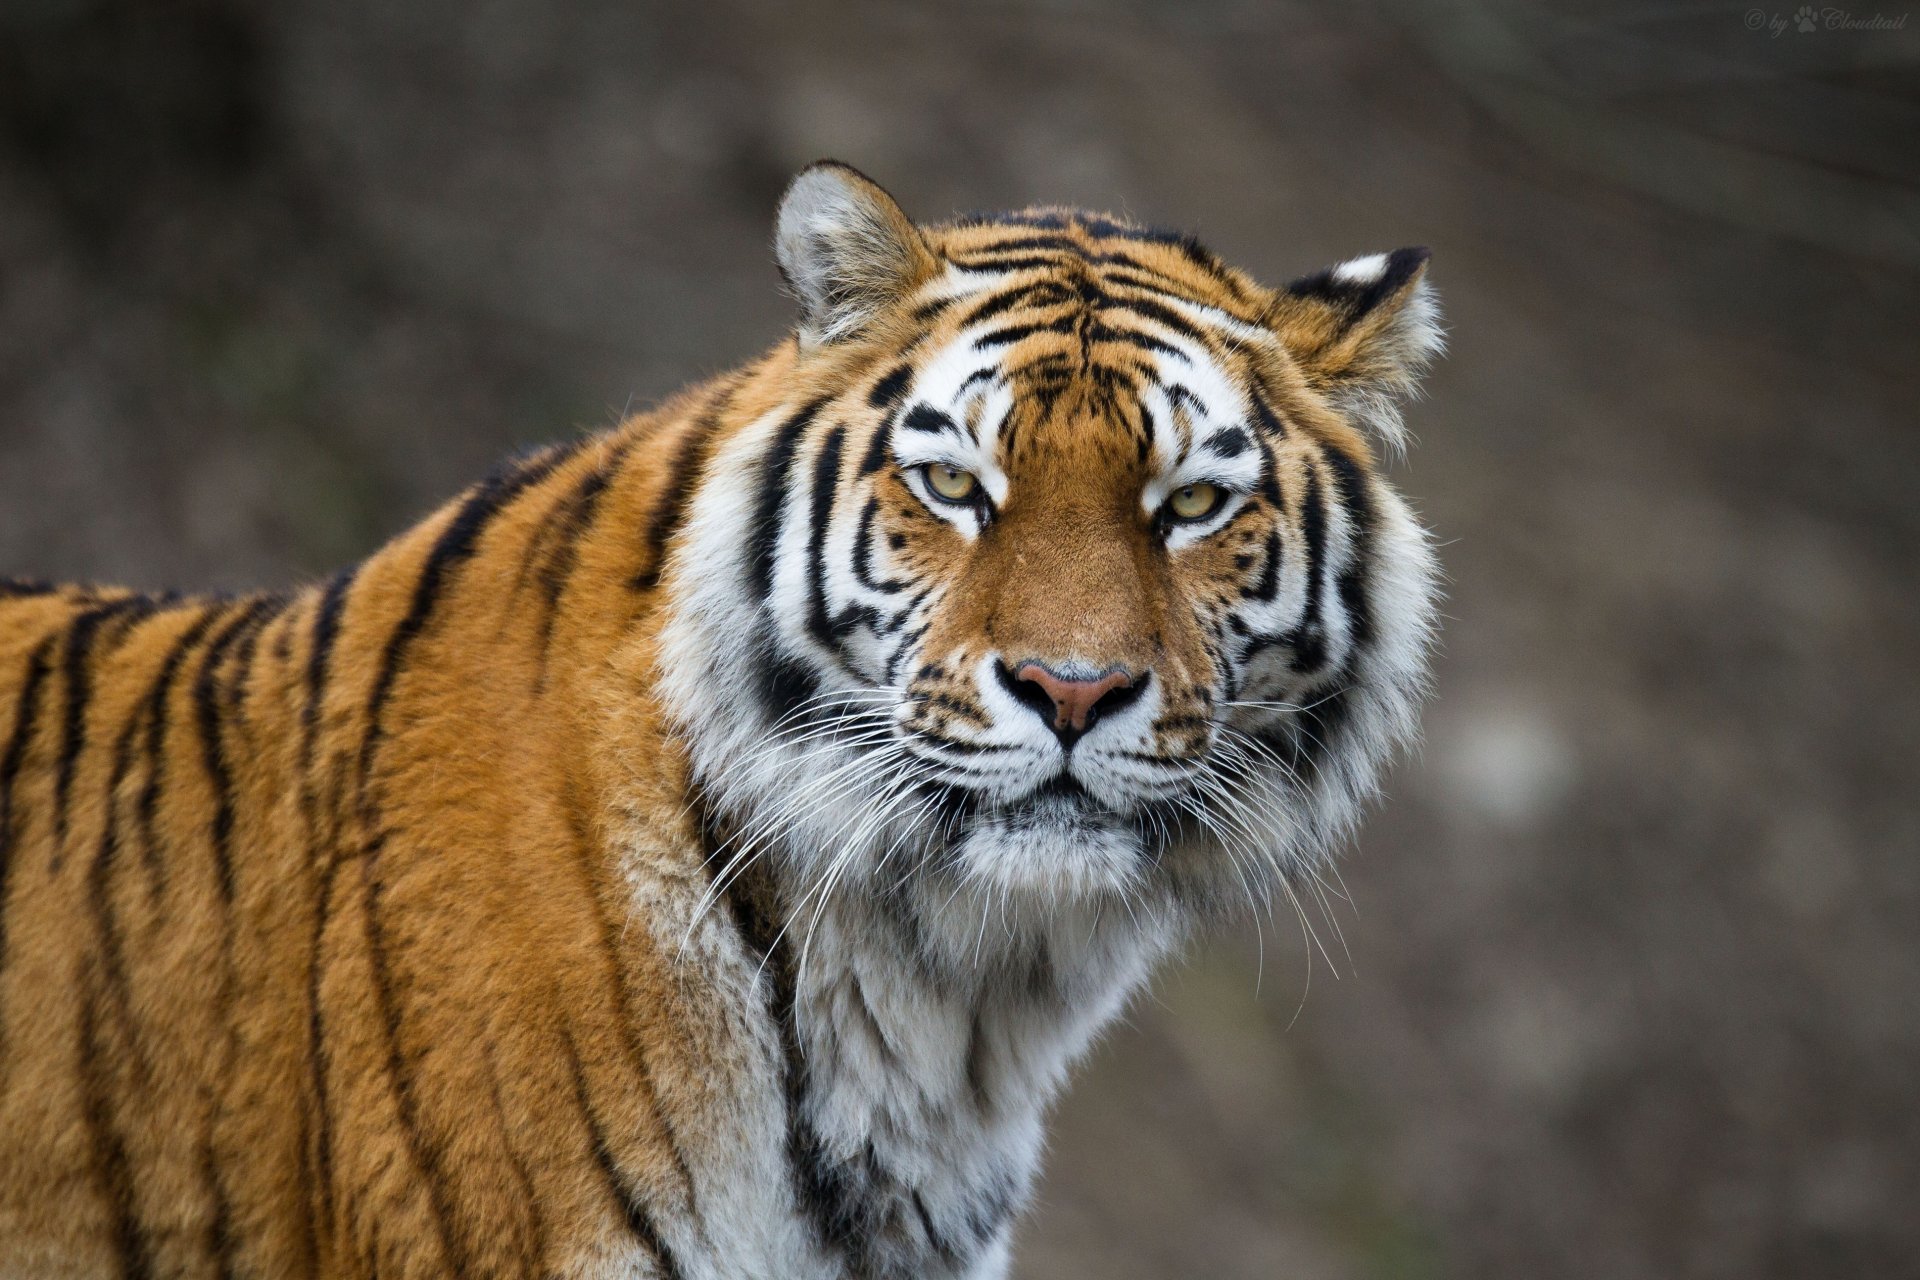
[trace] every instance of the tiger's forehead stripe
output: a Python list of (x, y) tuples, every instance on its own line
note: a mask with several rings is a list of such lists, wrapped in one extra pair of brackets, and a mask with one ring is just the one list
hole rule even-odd
[[(897, 420), (880, 427), (899, 446), (908, 439), (897, 431), (930, 433), (952, 424), (955, 436), (968, 435), (983, 457), (1014, 450), (1021, 427), (1008, 419), (1015, 401), (1014, 384), (1042, 407), (1077, 382), (1089, 383), (1138, 439), (1143, 462), (1150, 456), (1165, 474), (1218, 436), (1228, 458), (1242, 451), (1253, 414), (1241, 349), (1272, 335), (1224, 308), (1237, 297), (1228, 276), (1199, 270), (1183, 254), (1175, 264), (1193, 279), (1177, 291), (1170, 276), (1148, 277), (1149, 266), (1130, 255), (1141, 248), (1164, 252), (1168, 240), (1099, 220), (1092, 224), (1109, 234), (1121, 231), (1118, 250), (1105, 247), (1077, 221), (1043, 216), (1009, 225), (962, 225), (952, 231), (962, 243), (946, 245), (950, 265), (925, 290), (945, 303), (930, 334), (918, 344), (925, 362), (890, 389), (910, 398)], [(905, 453), (917, 463), (929, 441), (915, 436)], [(973, 392), (983, 382), (999, 389), (991, 404)], [(997, 445), (984, 434), (1002, 431)]]

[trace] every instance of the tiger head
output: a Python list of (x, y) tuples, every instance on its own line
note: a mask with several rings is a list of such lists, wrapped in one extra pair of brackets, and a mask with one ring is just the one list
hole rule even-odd
[(802, 315), (794, 339), (722, 391), (712, 415), (741, 423), (715, 443), (671, 565), (662, 685), (706, 795), (734, 821), (734, 861), (768, 853), (822, 892), (941, 878), (1016, 902), (1161, 901), (1192, 909), (1260, 894), (1306, 870), (1348, 829), (1386, 757), (1412, 737), (1425, 680), (1437, 573), (1425, 533), (1375, 469), (1376, 448), (1402, 442), (1396, 403), (1441, 342), (1422, 249), (1357, 259), (1272, 291), (1221, 263), (1193, 240), (1082, 212), (1046, 209), (916, 227), (884, 191), (847, 167), (825, 162), (795, 179), (779, 211), (776, 251)]

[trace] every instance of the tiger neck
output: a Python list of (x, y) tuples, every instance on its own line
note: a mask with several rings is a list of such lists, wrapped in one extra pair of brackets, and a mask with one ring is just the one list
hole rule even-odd
[(805, 1209), (856, 1274), (964, 1275), (1004, 1245), (1007, 1224), (1029, 1196), (1042, 1148), (1042, 1117), (1070, 1068), (1173, 944), (1174, 930), (1110, 904), (1058, 905), (1007, 914), (1007, 904), (930, 877), (883, 895), (851, 892), (803, 902), (795, 886), (769, 885), (771, 937), (761, 936), (773, 978), (773, 1005), (787, 1053), (790, 1143)]

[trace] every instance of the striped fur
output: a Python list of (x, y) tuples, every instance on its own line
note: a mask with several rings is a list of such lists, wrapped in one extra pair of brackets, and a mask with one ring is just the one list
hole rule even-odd
[[(603, 435), (515, 460), (358, 567), (293, 595), (189, 600), (20, 582), (0, 583), (0, 1276), (312, 1276), (997, 1277), (1037, 1167), (1043, 1110), (1086, 1043), (1193, 926), (1301, 883), (1352, 824), (1383, 760), (1414, 734), (1436, 577), (1424, 533), (1374, 468), (1374, 441), (1398, 442), (1396, 400), (1439, 344), (1420, 251), (1364, 259), (1270, 292), (1188, 241), (1092, 215), (1045, 209), (921, 229), (850, 169), (808, 169), (782, 204), (778, 250), (803, 312), (795, 336), (753, 363)], [(1082, 733), (1056, 735), (1026, 661), (1070, 679), (1124, 671), (1132, 681)], [(978, 496), (958, 506), (927, 490), (930, 463), (975, 476)], [(1224, 495), (1202, 520), (1169, 517), (1170, 494), (1199, 483)]]

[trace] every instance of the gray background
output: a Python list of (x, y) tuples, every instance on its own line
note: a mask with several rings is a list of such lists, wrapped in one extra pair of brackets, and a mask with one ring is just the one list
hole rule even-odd
[(741, 4), (6, 0), (0, 7), (0, 571), (171, 586), (277, 585), (358, 558), (517, 445), (599, 427), (775, 340), (788, 316), (765, 245), (784, 177), (820, 154), (859, 164), (923, 217), (1038, 200), (1078, 202), (1198, 231), (1224, 256), (1275, 282), (1360, 252), (1430, 243), (1454, 341), (1412, 418), (1421, 441), (1397, 475), (1446, 542), (1450, 614), (1427, 742), (1342, 865), (1349, 898), (1306, 910), (1324, 956), (1290, 910), (1196, 951), (1106, 1040), (1061, 1109), (1040, 1207), (1021, 1231), (1020, 1277), (1850, 1277), (1920, 1275), (1920, 864), (1916, 798), (1916, 275), (1920, 275), (1920, 18), (1897, 30), (1798, 30), (1790, 11), (1713, 5), (1190, 4)]

